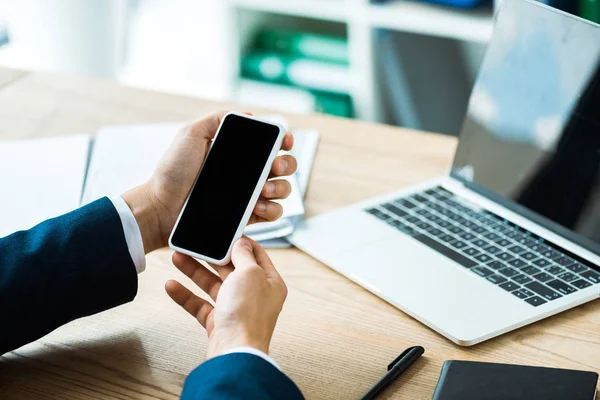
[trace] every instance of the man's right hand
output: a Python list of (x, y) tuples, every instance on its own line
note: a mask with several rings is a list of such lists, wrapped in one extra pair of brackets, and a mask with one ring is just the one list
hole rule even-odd
[(215, 306), (195, 295), (179, 282), (171, 280), (166, 283), (166, 291), (172, 299), (194, 317), (207, 330), (209, 341), (207, 358), (212, 358), (223, 354), (232, 349), (239, 347), (252, 347), (268, 354), (270, 342), (279, 315), (287, 295), (287, 287), (265, 251), (255, 242), (247, 238), (241, 238), (233, 247), (231, 264), (224, 266), (211, 265), (219, 275), (213, 273), (203, 265), (191, 257), (178, 253), (173, 254), (173, 263), (179, 269), (215, 301)]

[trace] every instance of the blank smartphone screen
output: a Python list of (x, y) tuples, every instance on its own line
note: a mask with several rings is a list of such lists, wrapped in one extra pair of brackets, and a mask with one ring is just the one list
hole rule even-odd
[(250, 200), (279, 135), (279, 127), (233, 115), (228, 115), (224, 121), (189, 198), (171, 241), (174, 246), (219, 260), (225, 257)]

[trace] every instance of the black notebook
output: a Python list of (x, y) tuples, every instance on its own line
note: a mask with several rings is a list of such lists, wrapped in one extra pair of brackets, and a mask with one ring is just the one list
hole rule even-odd
[(443, 366), (436, 390), (432, 400), (595, 400), (598, 374), (593, 372), (513, 365), (459, 361), (446, 361)]

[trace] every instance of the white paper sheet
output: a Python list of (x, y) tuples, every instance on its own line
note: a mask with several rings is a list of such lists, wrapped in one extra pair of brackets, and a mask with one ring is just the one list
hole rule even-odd
[(69, 212), (78, 207), (87, 166), (90, 140), (90, 136), (82, 134), (54, 138), (13, 141), (0, 141), (0, 186), (2, 195), (0, 197), (0, 238), (19, 230), (28, 229), (45, 220)]
[(101, 128), (94, 142), (92, 152), (89, 169), (82, 200), (82, 204), (86, 204), (104, 196), (117, 196), (138, 185), (143, 183), (150, 178), (157, 164), (166, 150), (167, 150), (175, 135), (183, 123), (174, 123), (172, 124), (158, 124), (123, 126), (110, 126)]

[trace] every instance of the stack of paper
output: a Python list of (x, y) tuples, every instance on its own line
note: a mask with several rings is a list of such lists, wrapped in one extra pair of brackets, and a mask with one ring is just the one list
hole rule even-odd
[(88, 160), (90, 139), (88, 135), (73, 135), (66, 137), (32, 140), (10, 141), (0, 141), (0, 185), (2, 192), (0, 199), (0, 238), (17, 231), (28, 229), (45, 220), (71, 211), (79, 206)]
[[(0, 184), (5, 195), (0, 198), (0, 237), (21, 229), (27, 229), (44, 220), (64, 213), (105, 196), (118, 196), (130, 189), (148, 180), (179, 129), (182, 123), (103, 127), (92, 142), (87, 134), (50, 139), (0, 142)], [(292, 184), (292, 192), (289, 198), (281, 201), (284, 211), (282, 218), (276, 222), (255, 224), (247, 228), (246, 234), (268, 247), (286, 247), (290, 245), (284, 238), (292, 233), (296, 223), (304, 214), (303, 198), (306, 190), (319, 136), (317, 131), (294, 131), (295, 145), (291, 153), (298, 159), (299, 168), (297, 174), (286, 178)], [(286, 121), (279, 116), (267, 118), (286, 126)]]

